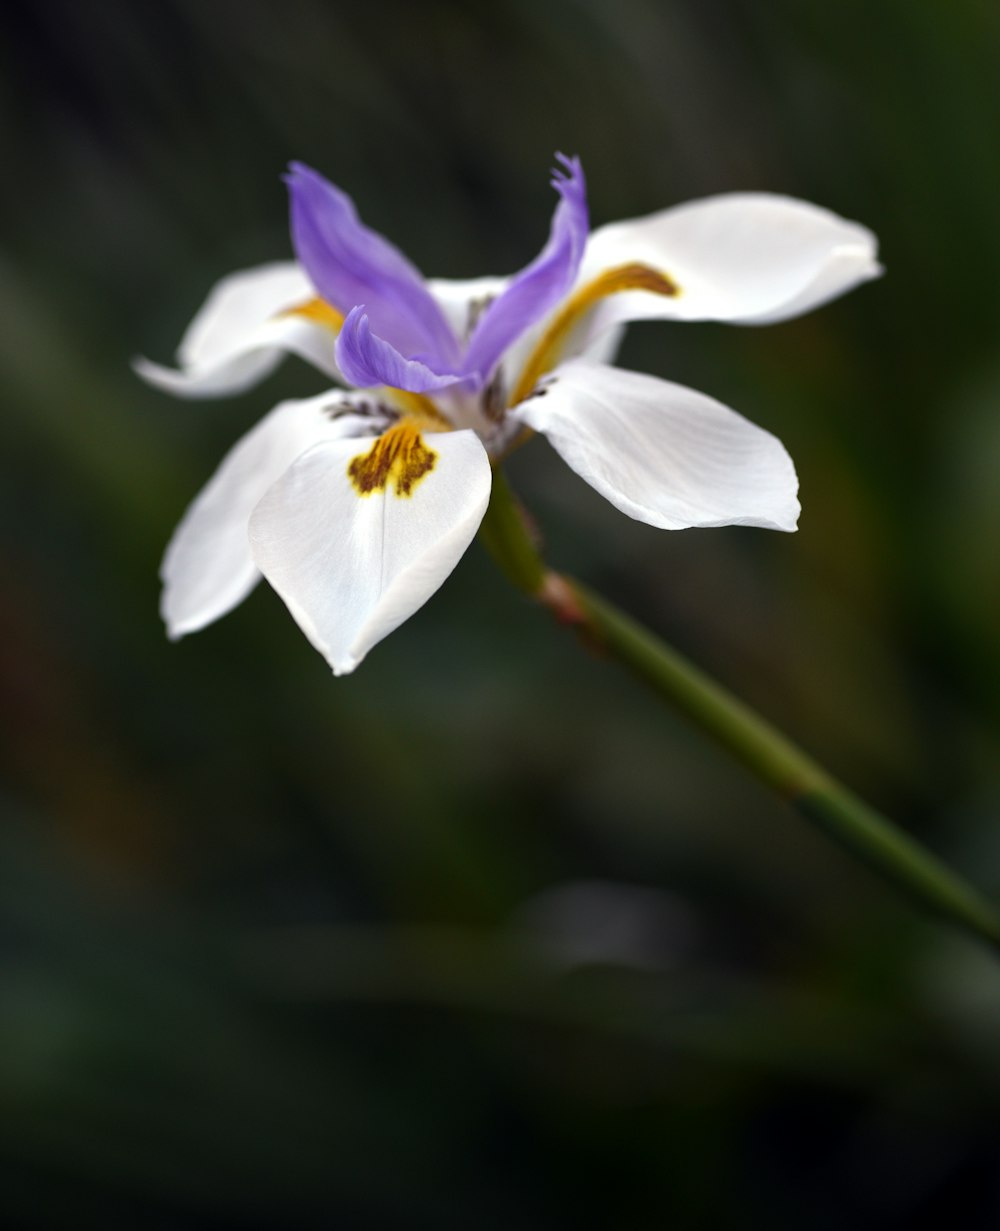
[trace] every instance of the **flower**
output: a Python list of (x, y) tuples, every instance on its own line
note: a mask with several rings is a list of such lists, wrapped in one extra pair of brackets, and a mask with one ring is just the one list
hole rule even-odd
[(590, 231), (584, 177), (579, 161), (561, 157), (552, 182), (559, 197), (547, 242), (535, 260), (513, 277), (429, 282), (388, 240), (362, 224), (349, 197), (305, 165), (293, 164), (288, 179), (296, 260), (234, 273), (215, 287), (182, 338), (175, 371), (138, 358), (140, 376), (186, 398), (234, 393), (266, 377), (286, 352), (297, 353), (339, 384), (314, 398), (281, 403), (236, 444), (184, 516), (164, 557), (162, 613), (172, 638), (203, 628), (242, 601), (263, 573), (337, 675), (354, 670), (371, 648), (423, 604), (442, 584), (472, 541), (490, 500), (491, 464), (532, 432), (541, 432), (570, 466), (624, 513), (667, 529), (739, 524), (794, 531), (799, 510), (795, 469), (779, 440), (704, 393), (609, 365), (624, 323), (645, 318), (763, 324), (796, 316), (879, 274), (871, 231), (803, 201), (761, 193), (725, 194)]

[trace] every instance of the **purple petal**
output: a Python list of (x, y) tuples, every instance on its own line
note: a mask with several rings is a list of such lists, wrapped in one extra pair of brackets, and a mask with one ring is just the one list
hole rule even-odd
[(579, 159), (556, 154), (566, 171), (554, 170), (552, 184), (560, 196), (553, 218), (547, 243), (537, 258), (513, 278), (505, 290), (484, 312), (473, 333), (463, 365), (463, 372), (485, 382), (503, 353), (523, 332), (547, 313), (566, 295), (575, 280), (582, 257), (589, 227), (585, 179)]
[(346, 318), (337, 339), (335, 353), (338, 366), (345, 379), (359, 389), (383, 385), (418, 393), (432, 391), (454, 384), (462, 379), (462, 374), (454, 372), (437, 373), (421, 361), (404, 357), (392, 344), (372, 332), (366, 308), (362, 305), (352, 309)]
[(436, 367), (449, 368), (459, 361), (458, 342), (415, 266), (391, 243), (361, 222), (350, 198), (314, 170), (293, 162), (287, 179), (291, 201), (291, 232), (296, 255), (320, 295), (345, 315), (362, 303), (379, 335), (404, 355), (420, 354)]

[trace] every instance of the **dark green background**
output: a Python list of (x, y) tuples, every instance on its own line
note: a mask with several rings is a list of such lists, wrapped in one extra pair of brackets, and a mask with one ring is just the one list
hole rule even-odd
[(560, 1228), (994, 1228), (1000, 1221), (1000, 967), (971, 942), (917, 916), (608, 664), (590, 657), (505, 585), (476, 546), (437, 596), (348, 678), (335, 681), (266, 586), (218, 626), (171, 646), (157, 621), (157, 564), (174, 523), (230, 443), (281, 397), (319, 392), (322, 378), (294, 359), (247, 397), (181, 404), (140, 384), (127, 365), (137, 351), (165, 362), (210, 283), (231, 269), (289, 255), (281, 171), (293, 156), (325, 171), (429, 274), (464, 276), (517, 269), (541, 246), (553, 202), (546, 174), (556, 148), (582, 156), (595, 224), (720, 190), (769, 189), (806, 197), (875, 228), (889, 276), (804, 320), (766, 329), (651, 324), (633, 327), (622, 361), (707, 391), (782, 436), (799, 468), (804, 514), (796, 537), (740, 529), (666, 534), (626, 520), (575, 478), (539, 440), (513, 460), (512, 479), (545, 530), (550, 555), (653, 624), (986, 890), (1000, 894), (1000, 561), (1000, 9), (970, 0), (508, 0), (504, 4), (8, 0), (1, 13), (0, 336), (4, 431), (0, 518), (0, 677), (4, 723), (0, 842), (0, 1221), (5, 1227)]

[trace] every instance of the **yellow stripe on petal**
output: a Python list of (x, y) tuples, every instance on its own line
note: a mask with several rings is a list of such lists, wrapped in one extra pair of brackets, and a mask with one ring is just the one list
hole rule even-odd
[(355, 457), (348, 463), (347, 474), (358, 496), (369, 496), (377, 492), (386, 492), (391, 484), (397, 497), (410, 497), (415, 487), (435, 466), (437, 454), (428, 448), (416, 427), (404, 421), (390, 428), (379, 437), (368, 452)]
[(644, 291), (668, 297), (677, 297), (682, 293), (679, 285), (665, 273), (640, 263), (629, 263), (606, 270), (584, 285), (571, 296), (552, 321), (527, 361), (510, 400), (510, 406), (516, 405), (531, 393), (541, 377), (558, 363), (566, 341), (585, 313), (600, 300), (614, 294), (629, 291)]
[(344, 315), (322, 298), (314, 297), (283, 311), (280, 316), (298, 316), (323, 326), (335, 333), (339, 333), (344, 320)]

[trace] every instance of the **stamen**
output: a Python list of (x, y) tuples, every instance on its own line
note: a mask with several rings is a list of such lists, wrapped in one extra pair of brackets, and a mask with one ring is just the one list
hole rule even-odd
[(489, 294), (470, 300), (467, 306), (466, 322), (463, 336), (466, 344), (467, 344), (482, 316), (496, 298), (495, 294)]
[(406, 422), (400, 422), (387, 430), (375, 442), (369, 452), (353, 457), (347, 468), (347, 475), (359, 496), (366, 497), (378, 492), (386, 492), (391, 483), (397, 497), (410, 497), (415, 486), (433, 469), (438, 455), (427, 447), (416, 427)]
[(640, 290), (670, 297), (680, 296), (681, 288), (667, 274), (640, 263), (631, 263), (607, 270), (574, 293), (555, 317), (528, 359), (512, 394), (509, 405), (514, 406), (530, 394), (544, 374), (556, 365), (569, 335), (579, 322), (584, 313), (600, 300), (613, 294), (634, 290)]
[(496, 370), (490, 382), (484, 387), (480, 396), (480, 405), (482, 412), (486, 419), (494, 423), (499, 423), (504, 417), (506, 403), (504, 374), (502, 364)]

